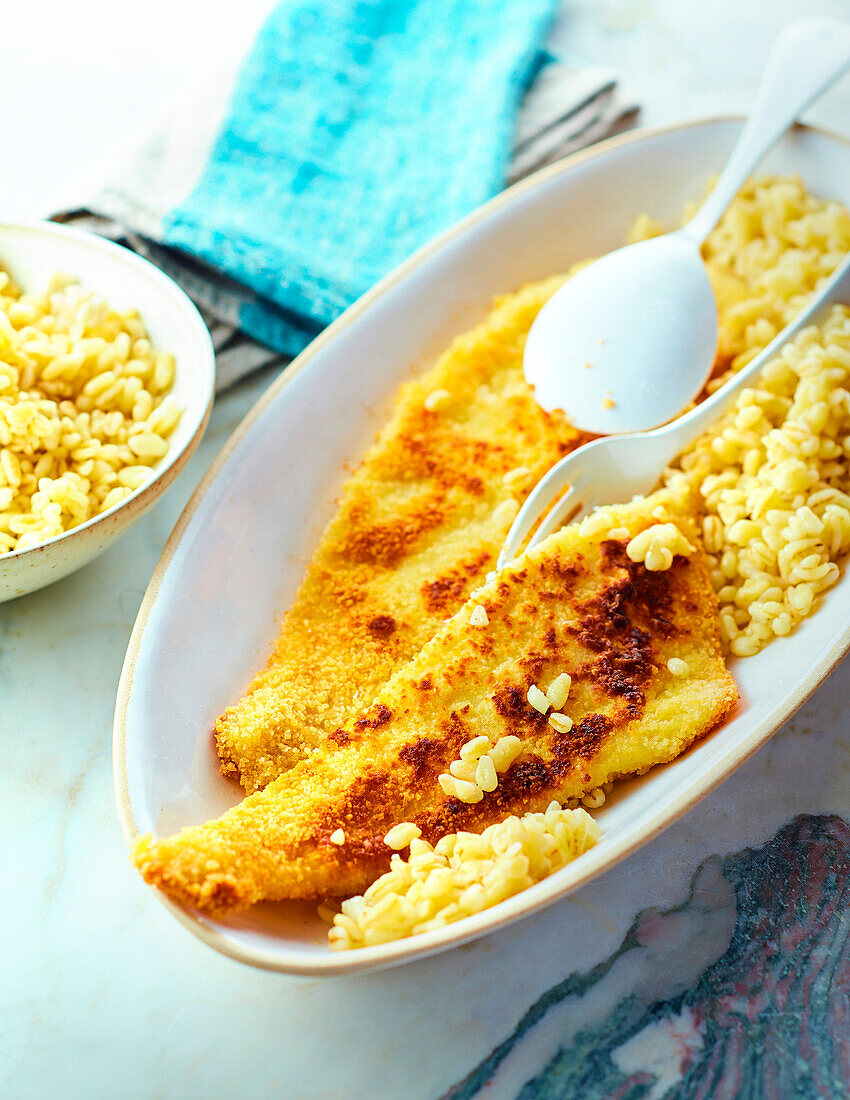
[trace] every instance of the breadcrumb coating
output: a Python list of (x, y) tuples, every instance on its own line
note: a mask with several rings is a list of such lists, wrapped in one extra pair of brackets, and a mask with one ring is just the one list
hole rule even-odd
[(521, 369), (525, 336), (540, 307), (563, 281), (562, 275), (537, 283), (498, 301), (492, 313), (473, 330), (457, 338), (428, 373), (402, 387), (391, 418), (343, 488), (337, 513), (323, 534), (267, 666), (252, 682), (244, 698), (221, 714), (214, 730), (223, 773), (238, 778), (248, 792), (261, 788), (316, 747), (324, 737), (371, 702), (381, 686), (430, 639), (492, 567), (519, 506), (535, 483), (557, 460), (588, 438), (569, 426), (561, 414), (548, 415), (534, 401)]
[[(389, 866), (392, 851), (384, 838), (398, 822), (411, 822), (430, 843), (459, 830), (478, 832), (510, 814), (545, 810), (553, 800), (569, 804), (621, 776), (639, 774), (678, 755), (695, 739), (711, 730), (735, 703), (738, 693), (721, 657), (714, 596), (696, 531), (689, 520), (670, 512), (661, 518), (678, 525), (694, 552), (674, 558), (668, 570), (652, 572), (626, 555), (629, 539), (658, 521), (659, 495), (611, 509), (558, 532), (486, 582), (421, 651), (378, 692), (373, 704), (334, 730), (310, 756), (219, 818), (159, 841), (143, 836), (135, 845), (133, 858), (146, 880), (182, 903), (214, 914), (242, 908), (264, 899), (342, 896), (360, 892)], [(519, 738), (523, 746), (492, 791), (472, 805), (446, 794), (437, 779), (475, 736)], [(572, 679), (564, 710), (572, 721), (570, 729), (556, 728), (526, 700), (532, 684), (546, 690), (567, 671)], [(667, 663), (674, 656), (688, 664), (688, 676), (673, 675)], [(484, 606), (489, 620), (485, 628), (469, 622), (476, 606)]]

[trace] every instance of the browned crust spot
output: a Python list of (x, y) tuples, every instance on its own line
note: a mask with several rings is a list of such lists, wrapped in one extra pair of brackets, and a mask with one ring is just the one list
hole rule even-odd
[(442, 576), (422, 585), (421, 591), (424, 608), (430, 613), (445, 615), (454, 611), (466, 596), (473, 580), (482, 574), (492, 559), (490, 552), (484, 551), (466, 563), (462, 563)]
[(390, 568), (396, 566), (413, 550), (424, 535), (438, 528), (446, 521), (447, 515), (445, 507), (441, 507), (436, 494), (429, 494), (398, 517), (383, 521), (365, 522), (357, 507), (351, 510), (349, 535), (340, 548), (341, 554), (351, 561), (361, 564)]
[(546, 725), (548, 719), (528, 703), (526, 698), (528, 687), (514, 685), (508, 685), (497, 690), (492, 697), (492, 703), (497, 713), (510, 722), (530, 724), (535, 727), (542, 727)]
[(356, 719), (353, 724), (355, 730), (361, 731), (367, 729), (375, 729), (388, 722), (392, 717), (392, 711), (382, 703), (374, 707), (366, 714)]
[(396, 630), (398, 625), (392, 616), (385, 614), (380, 614), (371, 619), (367, 624), (367, 629), (371, 635), (380, 640), (385, 640), (391, 636)]
[(447, 754), (443, 742), (423, 737), (402, 747), (399, 753), (400, 760), (410, 768), (413, 777), (416, 782), (422, 782), (430, 778), (434, 778), (442, 769)]
[(407, 431), (399, 432), (397, 454), (404, 465), (389, 467), (391, 476), (429, 480), (442, 491), (458, 488), (473, 496), (482, 497), (485, 489), (483, 474), (504, 471), (506, 464), (502, 445), (483, 440), (471, 438), (451, 429), (439, 430), (433, 414), (425, 414), (420, 431), (414, 423)]

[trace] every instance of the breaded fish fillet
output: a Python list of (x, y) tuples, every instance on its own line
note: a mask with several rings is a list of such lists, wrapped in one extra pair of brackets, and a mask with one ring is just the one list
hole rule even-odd
[[(388, 866), (391, 853), (382, 838), (399, 821), (415, 822), (429, 842), (458, 829), (479, 831), (510, 813), (544, 809), (553, 798), (566, 803), (618, 777), (641, 773), (680, 754), (692, 741), (709, 731), (733, 706), (738, 694), (721, 656), (716, 619), (716, 603), (695, 531), (687, 519), (674, 518), (695, 549), (689, 557), (676, 556), (667, 571), (652, 572), (626, 555), (629, 538), (659, 520), (652, 514), (658, 498), (611, 509), (555, 534), (486, 583), (419, 653), (382, 688), (372, 706), (333, 732), (312, 755), (218, 819), (163, 840), (138, 839), (133, 857), (144, 878), (181, 902), (216, 914), (261, 900), (346, 895), (361, 891)], [(467, 741), (483, 733), (494, 743), (507, 733), (521, 738), (522, 752), (499, 778), (498, 787), (473, 806), (445, 793), (438, 781)], [(574, 721), (570, 732), (558, 732), (526, 699), (532, 684), (544, 690), (564, 671), (572, 676), (572, 687), (563, 711)], [(687, 676), (673, 676), (666, 664), (674, 656), (687, 663)], [(469, 618), (480, 604), (490, 621), (478, 627)], [(340, 828), (346, 837), (340, 846), (329, 839)]]
[(291, 607), (268, 665), (252, 682), (245, 697), (221, 715), (214, 729), (223, 773), (237, 777), (248, 792), (259, 789), (302, 758), (328, 734), (367, 705), (395, 671), (413, 657), (491, 569), (517, 509), (537, 480), (561, 457), (587, 438), (568, 426), (561, 414), (548, 415), (535, 403), (521, 370), (524, 337), (541, 306), (563, 280), (556, 276), (502, 300), (482, 324), (456, 340), (428, 374), (402, 387), (393, 415), (343, 489), (337, 513), (325, 531)]

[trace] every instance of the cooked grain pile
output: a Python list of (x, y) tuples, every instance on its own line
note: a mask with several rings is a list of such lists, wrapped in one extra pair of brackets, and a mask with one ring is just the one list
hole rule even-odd
[(69, 276), (55, 275), (43, 292), (24, 292), (0, 268), (0, 554), (27, 550), (62, 534), (112, 508), (154, 477), (154, 466), (167, 454), (170, 437), (180, 419), (181, 409), (170, 392), (175, 377), (176, 361), (171, 353), (153, 348), (137, 311), (114, 309), (104, 298), (83, 290)]
[(521, 818), (513, 815), (488, 827), (481, 835), (467, 832), (446, 835), (433, 846), (418, 837), (411, 841), (408, 860), (394, 853), (389, 871), (372, 883), (364, 894), (344, 900), (339, 913), (333, 913), (324, 905), (319, 912), (334, 923), (327, 936), (334, 951), (369, 946), (435, 930), (501, 902), (544, 879), (594, 846), (599, 836), (599, 825), (582, 809), (563, 809), (554, 801), (544, 812), (524, 814)]
[(809, 326), (767, 364), (757, 379), (740, 393), (734, 408), (691, 447), (665, 475), (665, 483), (686, 510), (700, 520), (713, 583), (719, 597), (721, 639), (733, 656), (754, 656), (774, 637), (788, 635), (817, 605), (818, 597), (838, 581), (840, 560), (850, 545), (850, 308), (835, 305), (822, 327)]

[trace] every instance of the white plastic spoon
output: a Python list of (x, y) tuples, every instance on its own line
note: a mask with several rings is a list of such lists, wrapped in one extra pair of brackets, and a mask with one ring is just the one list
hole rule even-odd
[(540, 404), (547, 410), (564, 409), (575, 426), (591, 432), (605, 434), (648, 430), (677, 416), (702, 390), (711, 369), (717, 346), (717, 308), (700, 253), (701, 245), (760, 160), (797, 117), (850, 66), (850, 24), (823, 18), (805, 18), (793, 21), (781, 32), (771, 51), (751, 115), (718, 182), (695, 216), (681, 230), (618, 250), (597, 260), (568, 281), (545, 305), (530, 329), (524, 353), (524, 372)]
[(850, 257), (846, 259), (791, 323), (717, 392), (680, 418), (651, 432), (600, 439), (585, 445), (557, 463), (539, 482), (519, 512), (508, 534), (498, 561), (498, 569), (513, 561), (533, 530), (528, 546), (534, 546), (566, 523), (580, 518), (596, 507), (630, 500), (633, 496), (650, 492), (657, 484), (665, 467), (733, 404), (738, 395), (795, 334), (807, 325), (822, 319), (833, 304), (850, 302)]

